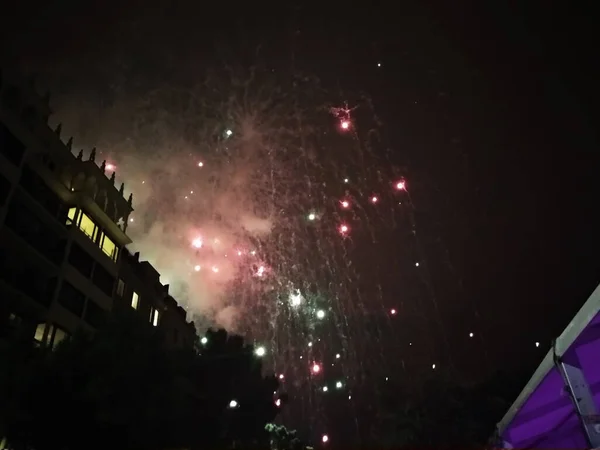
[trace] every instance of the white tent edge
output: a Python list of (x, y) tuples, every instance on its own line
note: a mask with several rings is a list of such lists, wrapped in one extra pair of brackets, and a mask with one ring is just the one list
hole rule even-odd
[(522, 391), (501, 420), (497, 425), (497, 432), (501, 437), (517, 414), (520, 409), (531, 395), (537, 388), (551, 370), (555, 367), (554, 362), (555, 355), (560, 359), (564, 354), (594, 318), (600, 310), (600, 285), (598, 285), (589, 298), (557, 339), (556, 338), (555, 349), (550, 349)]

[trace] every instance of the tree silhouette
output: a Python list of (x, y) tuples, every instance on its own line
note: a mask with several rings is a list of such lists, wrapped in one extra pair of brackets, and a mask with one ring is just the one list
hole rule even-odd
[(521, 374), (498, 373), (481, 384), (466, 386), (444, 377), (428, 381), (417, 395), (403, 393), (393, 396), (388, 394), (386, 408), (382, 413), (378, 432), (380, 448), (392, 448), (420, 446), (443, 447), (454, 446), (462, 448), (482, 448), (493, 434), (495, 425), (510, 406), (525, 381)]
[[(263, 378), (260, 362), (254, 355), (252, 347), (245, 345), (240, 337), (230, 336), (223, 331), (209, 333), (209, 344), (199, 353), (192, 351), (170, 351), (164, 346), (161, 331), (129, 313), (116, 315), (93, 334), (78, 334), (60, 344), (55, 350), (37, 349), (30, 345), (8, 345), (3, 353), (0, 401), (11, 406), (3, 409), (2, 419), (6, 435), (15, 448), (33, 448), (40, 450), (87, 448), (160, 449), (195, 448), (245, 448), (268, 447), (268, 434), (263, 427), (278, 414), (272, 398), (278, 382), (272, 377)], [(238, 407), (230, 408), (230, 402), (235, 399)]]
[(281, 425), (279, 426), (275, 424), (268, 424), (264, 427), (270, 436), (270, 450), (304, 450), (311, 447), (308, 447), (302, 443), (295, 430), (288, 430), (285, 426)]
[[(196, 384), (203, 387), (203, 395), (209, 403), (211, 411), (218, 410), (224, 411), (221, 417), (222, 434), (235, 442), (237, 448), (253, 448), (258, 446), (267, 447), (269, 438), (264, 426), (276, 417), (278, 409), (274, 402), (274, 393), (278, 387), (278, 380), (273, 376), (263, 377), (261, 359), (256, 356), (254, 346), (246, 345), (241, 337), (228, 335), (224, 330), (209, 330), (205, 336), (207, 341), (200, 353), (201, 357), (196, 360), (195, 375)], [(235, 402), (235, 407), (230, 407), (231, 401)]]

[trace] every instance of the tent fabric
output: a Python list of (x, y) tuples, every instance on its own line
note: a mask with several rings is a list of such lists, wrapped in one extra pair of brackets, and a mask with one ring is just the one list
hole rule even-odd
[(554, 448), (589, 448), (589, 443), (575, 407), (566, 387), (562, 375), (554, 361), (559, 360), (578, 367), (582, 370), (594, 398), (595, 406), (600, 405), (600, 285), (560, 336), (556, 339), (554, 348), (550, 350), (528, 383), (499, 424), (497, 432), (504, 444), (516, 448)]

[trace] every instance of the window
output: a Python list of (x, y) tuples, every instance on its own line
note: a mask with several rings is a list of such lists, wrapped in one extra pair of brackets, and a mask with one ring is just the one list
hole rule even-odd
[(94, 283), (102, 292), (108, 296), (112, 296), (114, 287), (115, 279), (102, 265), (96, 263), (92, 279)]
[(53, 217), (57, 217), (61, 207), (61, 201), (55, 193), (46, 183), (34, 170), (29, 164), (25, 164), (21, 175), (20, 184), (35, 200), (38, 203), (46, 209)]
[(44, 335), (46, 324), (44, 323), (39, 323), (36, 328), (36, 330), (34, 336), (34, 341), (38, 344), (42, 344), (43, 342)]
[(116, 292), (119, 297), (123, 297), (125, 286), (125, 284), (123, 280), (119, 278), (117, 286), (117, 290)]
[(137, 310), (139, 305), (139, 297), (137, 293), (135, 292), (133, 292), (132, 296), (132, 300), (131, 304), (132, 308)]
[(100, 327), (104, 323), (106, 316), (106, 311), (103, 309), (92, 300), (88, 299), (87, 302), (85, 314), (84, 319), (88, 324), (95, 328)]
[(23, 321), (23, 318), (18, 315), (14, 313), (10, 313), (9, 318), (9, 325), (15, 327), (17, 327), (21, 325)]
[(70, 225), (77, 222), (78, 211), (76, 207), (71, 207), (68, 212), (66, 224), (69, 225)]
[(66, 309), (78, 317), (81, 317), (83, 313), (85, 302), (85, 297), (83, 293), (82, 293), (69, 283), (63, 280), (60, 292), (58, 298), (58, 302)]
[(81, 274), (87, 277), (91, 276), (94, 263), (93, 258), (79, 245), (75, 242), (72, 242), (70, 251), (68, 256), (68, 260), (71, 266), (78, 270)]
[(97, 232), (97, 228), (95, 224), (90, 217), (86, 214), (82, 212), (79, 227), (81, 231), (82, 231), (95, 242)]
[(119, 249), (113, 240), (104, 233), (100, 229), (90, 217), (82, 211), (77, 209), (76, 207), (71, 207), (68, 212), (66, 222), (67, 225), (76, 224), (84, 234), (85, 234), (95, 243), (97, 243), (104, 253), (108, 256), (115, 262), (117, 261)]
[(100, 246), (104, 253), (109, 256), (112, 260), (116, 262), (118, 254), (118, 249), (113, 241), (104, 233), (102, 233), (101, 238)]
[(41, 220), (18, 196), (14, 196), (6, 215), (5, 221), (6, 225), (22, 238), (30, 245), (51, 261), (58, 264), (62, 263), (65, 251), (66, 241), (64, 240)]
[(153, 326), (158, 326), (160, 316), (159, 311), (155, 308), (151, 308), (150, 317), (150, 321)]
[(69, 335), (62, 329), (55, 325), (50, 325), (48, 334), (47, 341), (50, 347), (54, 348)]

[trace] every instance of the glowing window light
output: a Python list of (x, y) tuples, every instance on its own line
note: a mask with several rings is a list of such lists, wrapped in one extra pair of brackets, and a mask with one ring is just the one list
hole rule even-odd
[(67, 219), (66, 224), (69, 225), (77, 222), (78, 215), (78, 211), (77, 208), (73, 207), (71, 208), (70, 208), (67, 215)]
[(82, 212), (80, 220), (79, 227), (81, 231), (94, 241), (96, 240), (97, 232), (97, 226), (87, 214), (83, 213)]
[(139, 295), (135, 292), (133, 292), (132, 297), (131, 306), (132, 308), (137, 310), (137, 309), (139, 305)]
[(102, 233), (101, 243), (101, 247), (102, 251), (114, 261), (116, 262), (118, 253), (118, 249), (115, 243), (104, 233)]
[(155, 308), (152, 308), (151, 310), (150, 317), (150, 321), (154, 327), (158, 326), (159, 322), (160, 315), (159, 311)]

